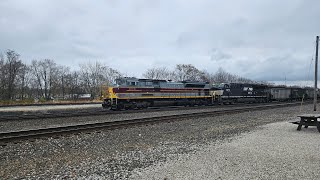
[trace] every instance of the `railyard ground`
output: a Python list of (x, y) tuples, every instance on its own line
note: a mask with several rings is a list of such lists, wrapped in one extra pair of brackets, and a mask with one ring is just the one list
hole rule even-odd
[(9, 112), (29, 112), (40, 111), (40, 112), (52, 110), (65, 110), (80, 109), (97, 108), (101, 108), (101, 104), (75, 104), (71, 105), (50, 105), (32, 106), (14, 106), (0, 107), (0, 113)]
[(8, 144), (0, 148), (0, 179), (24, 178), (29, 179), (67, 179), (71, 178), (78, 179), (168, 179), (320, 179), (320, 158), (318, 154), (320, 143), (318, 139), (320, 135), (314, 126), (300, 131), (296, 131), (297, 126), (287, 122), (298, 120), (296, 116), (303, 113), (314, 113), (311, 105), (291, 107), (248, 112), (236, 114), (185, 120), (168, 123), (162, 123), (145, 126), (138, 126), (126, 129), (106, 130), (89, 134), (78, 134), (58, 138), (40, 139), (33, 141), (27, 141), (15, 144)]

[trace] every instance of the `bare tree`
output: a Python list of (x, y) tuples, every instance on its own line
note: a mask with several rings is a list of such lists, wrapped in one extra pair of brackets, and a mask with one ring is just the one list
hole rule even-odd
[(65, 99), (66, 94), (68, 94), (68, 90), (67, 86), (68, 86), (66, 82), (67, 77), (71, 72), (70, 73), (70, 68), (66, 66), (58, 65), (57, 66), (57, 73), (56, 75), (57, 77), (54, 82), (55, 93), (59, 96), (62, 96), (62, 99)]
[(106, 85), (114, 84), (116, 79), (117, 79), (123, 76), (118, 70), (112, 68), (108, 68), (108, 69), (105, 75), (106, 77), (107, 83)]
[(69, 91), (71, 98), (75, 100), (76, 99), (78, 98), (78, 94), (82, 93), (81, 92), (81, 89), (82, 85), (81, 87), (80, 76), (79, 78), (80, 74), (80, 73), (76, 71), (75, 71), (71, 73), (66, 76), (66, 81), (67, 87)]
[(227, 82), (227, 79), (228, 73), (225, 71), (220, 67), (216, 73), (215, 72), (213, 79), (214, 77), (214, 82), (216, 83), (220, 83)]
[(95, 64), (89, 63), (85, 64), (81, 64), (80, 67), (81, 79), (83, 83), (83, 87), (85, 88), (86, 92), (88, 92), (94, 97), (98, 94), (99, 90), (99, 85), (103, 80), (103, 71), (106, 70), (106, 67), (105, 67), (101, 64), (97, 62), (93, 63)]
[[(20, 59), (20, 55), (12, 50), (8, 50), (4, 55), (0, 54), (0, 99), (5, 100), (11, 100), (17, 97), (21, 99), (27, 98), (43, 97), (47, 100), (51, 99), (51, 97), (76, 98), (78, 94), (85, 93), (90, 93), (92, 97), (97, 97), (101, 92), (102, 87), (108, 86), (114, 83), (117, 78), (122, 77), (122, 74), (117, 70), (109, 67), (99, 62), (80, 64), (80, 71), (71, 71), (69, 67), (56, 64), (53, 60), (49, 59), (37, 60), (32, 61), (31, 65), (24, 64)], [(173, 72), (165, 67), (154, 67), (147, 70), (143, 75), (145, 78), (154, 79), (159, 79), (179, 81), (184, 81), (188, 80), (193, 81), (204, 81), (212, 83), (232, 82), (253, 83), (266, 83), (268, 82), (254, 81), (250, 79), (229, 73), (220, 67), (216, 73), (208, 72), (204, 70), (200, 70), (191, 64), (177, 64)]]
[(191, 64), (177, 64), (175, 69), (175, 73), (176, 77), (175, 80), (178, 81), (183, 81), (187, 80), (196, 81), (201, 81), (205, 79), (206, 79), (205, 74), (204, 72), (198, 69), (194, 66)]
[(213, 78), (208, 76), (210, 75), (208, 72), (199, 70), (194, 66), (190, 64), (177, 64), (173, 72), (169, 70), (165, 67), (154, 67), (147, 70), (143, 75), (145, 78), (154, 79), (164, 79), (178, 81), (183, 81), (187, 80), (194, 81), (204, 81), (209, 82)]
[(5, 91), (5, 68), (4, 70), (5, 66), (5, 63), (3, 54), (0, 54), (0, 99), (4, 98), (3, 97), (3, 95)]
[(165, 67), (152, 67), (154, 68), (147, 69), (147, 71), (142, 75), (146, 78), (151, 79), (163, 79), (163, 80), (167, 79), (171, 79), (170, 75), (173, 73), (171, 72)]
[(24, 98), (29, 97), (29, 99), (31, 95), (30, 92), (27, 91), (31, 89), (29, 88), (32, 87), (30, 83), (32, 76), (31, 78), (31, 73), (29, 65), (23, 64), (17, 78), (17, 86), (19, 89), (17, 94), (21, 100), (26, 99)]
[(16, 52), (12, 50), (8, 50), (6, 53), (6, 58), (4, 61), (2, 57), (2, 78), (1, 78), (3, 90), (3, 99), (10, 100), (11, 100), (15, 97), (16, 83), (17, 77), (23, 65), (23, 64), (20, 59), (20, 55), (16, 53)]
[(102, 85), (108, 85), (112, 83), (117, 78), (122, 76), (120, 72), (105, 65), (99, 62), (94, 62), (96, 63), (92, 63), (80, 64), (80, 69), (81, 79), (84, 87), (86, 91), (92, 95), (92, 97), (96, 97), (101, 93), (101, 89)]
[(209, 82), (211, 85), (214, 81), (214, 74), (208, 72), (204, 70), (202, 72), (202, 76), (201, 77), (202, 81)]
[(31, 66), (30, 65), (31, 69), (31, 70), (34, 76), (34, 79), (33, 84), (36, 85), (37, 93), (37, 97), (39, 98), (43, 96), (43, 84), (41, 75), (39, 66), (39, 62), (37, 60), (33, 60)]
[(90, 93), (94, 97), (101, 93), (100, 92), (102, 85), (107, 86), (114, 83), (116, 79), (123, 75), (117, 70), (109, 67), (98, 62), (84, 64), (80, 65), (80, 71), (71, 71), (69, 67), (56, 64), (53, 60), (49, 59), (37, 60), (33, 60), (30, 65), (24, 64), (20, 59), (20, 55), (12, 50), (8, 50), (3, 56), (0, 52), (0, 100), (11, 100), (15, 98), (23, 99), (26, 98), (43, 98), (48, 101), (51, 97), (60, 98), (58, 97), (69, 98), (76, 98), (77, 94), (86, 93)]
[(54, 89), (53, 85), (55, 80), (56, 81), (58, 77), (58, 71), (57, 64), (52, 60), (48, 59), (44, 59), (39, 61), (35, 60), (32, 63), (32, 70), (34, 75), (37, 82), (38, 90), (38, 94), (40, 97), (44, 97), (47, 100), (51, 99), (52, 95), (52, 90)]
[(246, 78), (236, 75), (227, 72), (222, 68), (220, 67), (217, 72), (213, 75), (213, 81), (216, 83), (227, 83), (231, 82), (244, 83), (255, 83), (254, 81), (247, 78)]

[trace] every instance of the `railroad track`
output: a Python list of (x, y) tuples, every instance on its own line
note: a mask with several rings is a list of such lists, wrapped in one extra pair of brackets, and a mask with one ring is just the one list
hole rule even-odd
[(102, 101), (100, 102), (77, 102), (61, 103), (47, 103), (31, 104), (20, 104), (4, 105), (0, 105), (0, 107), (16, 107), (20, 106), (18, 107), (24, 106), (22, 107), (35, 106), (53, 106), (68, 105), (78, 105), (93, 104), (101, 104), (102, 102)]
[(118, 121), (101, 122), (97, 123), (87, 124), (82, 124), (67, 126), (57, 127), (38, 129), (33, 129), (21, 131), (8, 132), (0, 133), (0, 140), (1, 144), (11, 142), (17, 141), (25, 139), (35, 138), (47, 136), (62, 135), (62, 134), (83, 132), (88, 131), (92, 132), (94, 130), (103, 129), (107, 128), (110, 129), (114, 128), (125, 127), (135, 125), (140, 125), (148, 123), (155, 123), (162, 122), (179, 120), (202, 117), (213, 116), (224, 114), (238, 113), (242, 112), (251, 111), (261, 110), (273, 108), (285, 107), (299, 105), (300, 103), (283, 103), (279, 104), (260, 105), (244, 107), (236, 107), (228, 109), (220, 110), (215, 110), (207, 112), (187, 113), (183, 114), (153, 117), (133, 119)]
[(26, 113), (22, 112), (13, 113), (9, 115), (1, 115), (0, 117), (0, 121), (17, 120), (38, 119), (55, 118), (59, 118), (76, 117), (105, 115), (112, 114), (120, 114), (118, 113), (125, 114), (132, 113), (147, 112), (160, 111), (164, 110), (168, 111), (180, 109), (181, 110), (185, 110), (199, 108), (209, 108), (208, 106), (204, 107), (188, 107), (176, 106), (172, 106), (170, 107), (158, 107), (146, 109), (131, 110), (121, 111), (116, 111), (106, 110), (102, 108), (94, 108), (87, 110), (63, 110), (65, 111), (54, 110), (47, 112), (43, 111), (27, 112)]
[[(186, 107), (180, 106), (160, 107), (156, 107), (152, 108), (135, 110), (117, 111), (106, 110), (101, 108), (90, 108), (86, 110), (52, 110), (46, 111), (24, 112), (11, 112), (13, 113), (8, 115), (6, 114), (1, 114), (0, 112), (0, 121), (22, 120), (35, 119), (59, 118), (76, 117), (91, 116), (95, 116), (113, 114), (120, 114), (118, 113), (125, 114), (134, 113), (145, 112), (166, 111), (183, 110), (200, 109), (204, 109), (212, 107), (222, 107), (218, 105), (214, 105), (212, 106), (206, 106)], [(232, 105), (226, 105), (227, 107), (250, 106), (254, 106), (257, 104), (236, 104)], [(275, 104), (273, 103), (264, 103), (267, 104)]]

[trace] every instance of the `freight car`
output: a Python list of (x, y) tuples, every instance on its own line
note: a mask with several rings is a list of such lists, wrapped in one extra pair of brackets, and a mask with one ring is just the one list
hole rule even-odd
[(291, 100), (292, 97), (291, 92), (291, 88), (283, 87), (272, 87), (274, 88), (270, 88), (271, 98), (271, 100), (276, 101), (287, 101)]
[[(306, 92), (305, 95), (305, 99), (313, 99), (314, 97), (314, 88), (307, 87), (305, 88)], [(319, 96), (319, 90), (317, 93), (318, 95), (316, 96)]]
[(309, 87), (302, 88), (300, 87), (294, 87), (278, 86), (274, 86), (272, 87), (268, 87), (270, 88), (271, 98), (274, 101), (298, 101), (302, 100), (313, 99), (314, 95), (314, 89)]
[(106, 97), (102, 105), (104, 108), (108, 108), (116, 110), (124, 109), (128, 109), (145, 108), (166, 102), (175, 105), (183, 105), (187, 106), (202, 105), (209, 105), (213, 104), (217, 101), (216, 96), (221, 90), (214, 88), (210, 87), (209, 83), (203, 82), (194, 82), (190, 81), (174, 82), (163, 80), (146, 79), (128, 78), (120, 78), (116, 80), (116, 85), (113, 87), (109, 87)]

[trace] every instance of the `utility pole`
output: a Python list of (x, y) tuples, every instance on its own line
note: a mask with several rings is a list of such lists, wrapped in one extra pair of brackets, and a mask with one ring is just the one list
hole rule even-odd
[(315, 64), (315, 75), (314, 90), (314, 111), (316, 111), (317, 101), (317, 85), (318, 69), (318, 50), (319, 36), (317, 36), (316, 39), (316, 49)]
[(286, 72), (285, 74), (285, 87), (286, 85)]

